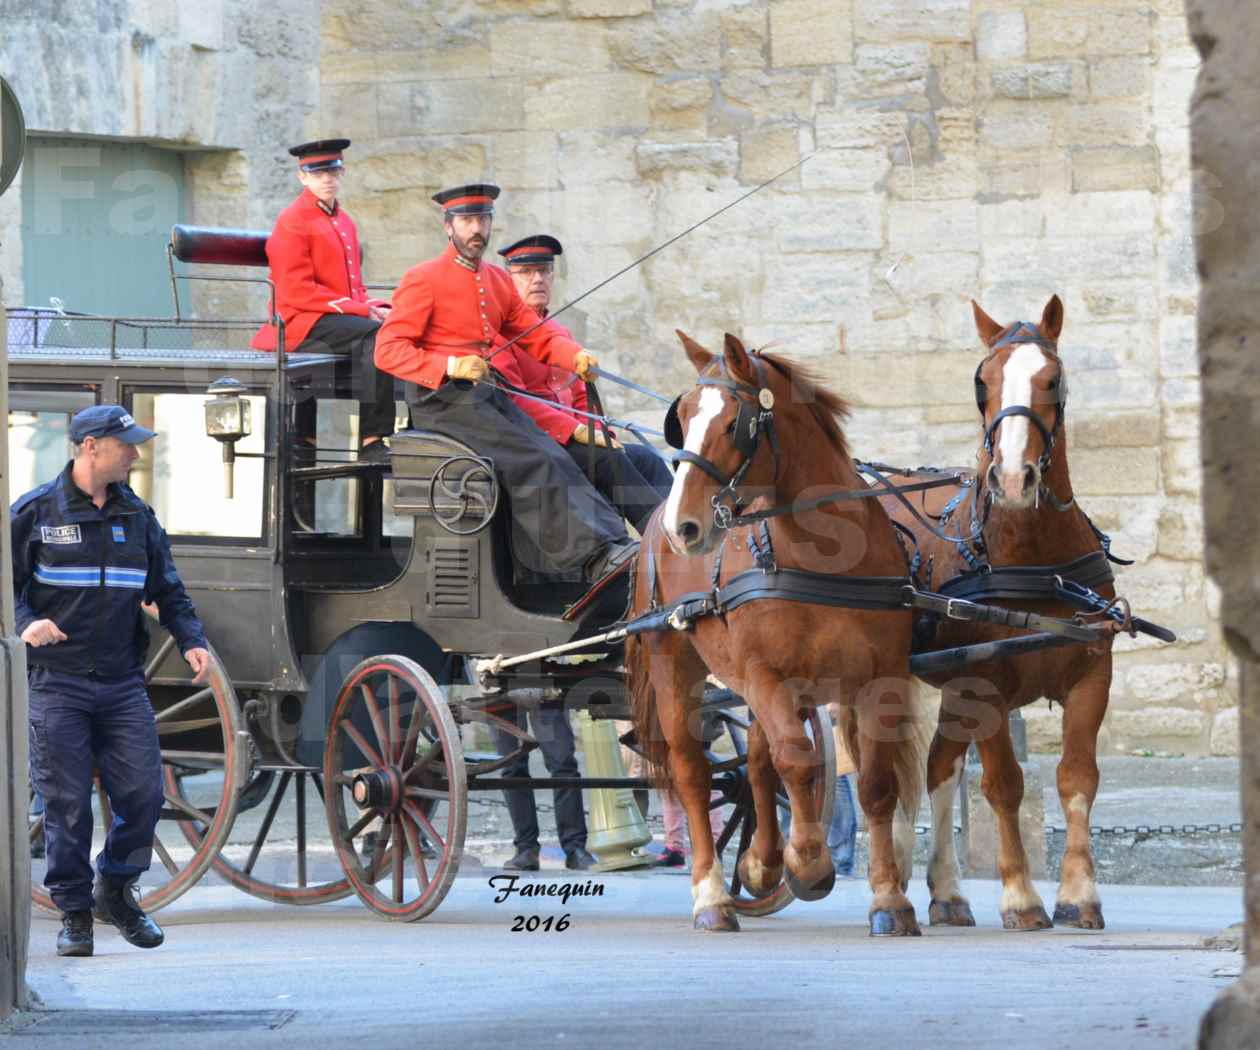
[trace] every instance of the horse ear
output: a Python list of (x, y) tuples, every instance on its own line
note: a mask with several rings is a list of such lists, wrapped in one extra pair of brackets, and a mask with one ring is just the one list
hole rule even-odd
[(679, 338), (689, 359), (698, 372), (703, 372), (713, 361), (714, 355), (708, 351), (690, 337), (680, 330), (676, 330), (676, 334)]
[(976, 301), (971, 300), (977, 331), (986, 347), (990, 347), (1005, 328), (992, 319), (979, 305)]
[(1064, 305), (1056, 293), (1046, 305), (1039, 327), (1042, 335), (1048, 340), (1053, 343), (1057, 342), (1061, 332), (1064, 318)]
[(751, 382), (755, 378), (753, 369), (744, 346), (740, 340), (732, 334), (725, 333), (724, 354), (728, 369), (732, 376)]

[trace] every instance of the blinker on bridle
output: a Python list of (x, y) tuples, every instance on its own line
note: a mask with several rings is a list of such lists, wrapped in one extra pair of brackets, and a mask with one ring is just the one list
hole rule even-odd
[[(1055, 419), (1052, 427), (1048, 429), (1037, 414), (1029, 406), (1013, 405), (999, 411), (987, 425), (984, 433), (983, 448), (992, 457), (996, 430), (1005, 419), (1016, 416), (1026, 417), (1036, 426), (1043, 439), (1043, 452), (1038, 461), (1038, 469), (1043, 474), (1048, 470), (1055, 443), (1056, 436), (1063, 424), (1063, 413), (1067, 394), (1066, 381), (1060, 364), (1060, 375), (1056, 398)], [(1035, 344), (1057, 356), (1057, 347), (1042, 336), (1035, 325), (1021, 320), (1004, 336), (993, 345), (989, 355), (977, 367), (974, 377), (976, 403), (983, 423), (988, 399), (987, 386), (980, 375), (984, 366), (1002, 346), (1016, 344)]]
[[(696, 385), (725, 389), (733, 394), (739, 406), (733, 429), (734, 446), (744, 459), (732, 474), (725, 474), (711, 460), (684, 448), (685, 438), (678, 412), (682, 394), (670, 405), (665, 418), (664, 431), (667, 443), (677, 450), (672, 457), (674, 464), (687, 463), (696, 466), (722, 486), (712, 499), (715, 525), (720, 529), (728, 528), (733, 518), (744, 506), (737, 490), (753, 461), (763, 432), (769, 441), (774, 458), (774, 477), (777, 482), (779, 467), (779, 450), (773, 424), (774, 394), (764, 382), (761, 362), (753, 352), (749, 356), (757, 375), (758, 382), (756, 386), (721, 376), (700, 376)], [(727, 371), (724, 360), (718, 357), (717, 364), (723, 372)]]

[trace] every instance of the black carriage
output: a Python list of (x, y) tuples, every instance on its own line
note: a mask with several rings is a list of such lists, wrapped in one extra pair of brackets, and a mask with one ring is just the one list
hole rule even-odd
[[(354, 404), (342, 358), (246, 350), (255, 321), (195, 320), (181, 317), (181, 281), (234, 279), (208, 269), (180, 272), (174, 263), (266, 266), (264, 233), (175, 228), (169, 250), (176, 315), (169, 319), (98, 318), (33, 308), (9, 313), (10, 428), (30, 428), (13, 484), (45, 478), (63, 465), (68, 416), (92, 403), (119, 402), (159, 434), (152, 457), (133, 477), (133, 485), (156, 509), (170, 536), (178, 567), (214, 647), (215, 667), (208, 687), (195, 688), (172, 640), (155, 624), (146, 672), (162, 741), (167, 805), (158, 829), (155, 868), (142, 882), (142, 905), (151, 910), (170, 902), (212, 868), (229, 883), (259, 897), (298, 905), (356, 894), (383, 916), (414, 921), (430, 913), (447, 893), (461, 863), (470, 793), (512, 786), (551, 787), (550, 780), (508, 781), (494, 774), (520, 756), (465, 752), (465, 727), (481, 722), (507, 730), (525, 751), (538, 745), (508, 717), (512, 705), (560, 700), (599, 719), (628, 718), (619, 642), (584, 642), (625, 612), (624, 582), (582, 602), (585, 584), (531, 574), (511, 557), (509, 504), (479, 451), (416, 424), (396, 435), (388, 463), (359, 462), (354, 454)], [(707, 739), (727, 738), (713, 773), (724, 803), (734, 804), (718, 847), (746, 848), (754, 823), (743, 771), (743, 730), (739, 698), (716, 686), (705, 702)], [(821, 806), (829, 810), (835, 761), (827, 715), (810, 715), (823, 760), (817, 779)], [(758, 900), (740, 892), (737, 873), (731, 889), (741, 909), (766, 915), (792, 900), (786, 887)], [(295, 451), (300, 406), (314, 403), (318, 448), (314, 456)], [(586, 788), (647, 786), (641, 779), (588, 777), (576, 782)], [(320, 819), (328, 822), (335, 858), (310, 831)], [(36, 902), (50, 908), (36, 869)], [(38, 847), (41, 825), (35, 813), (30, 834)]]

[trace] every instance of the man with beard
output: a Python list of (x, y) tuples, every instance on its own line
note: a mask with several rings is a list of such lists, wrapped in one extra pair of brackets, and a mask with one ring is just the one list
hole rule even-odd
[[(527, 393), (558, 403), (576, 412), (523, 397), (513, 398), (541, 429), (551, 435), (587, 474), (593, 483), (641, 534), (653, 510), (667, 497), (674, 477), (662, 457), (644, 444), (628, 443), (624, 446), (614, 437), (597, 428), (580, 413), (588, 412), (586, 388), (574, 375), (556, 367), (549, 367), (524, 354), (516, 355)], [(556, 258), (564, 253), (560, 240), (549, 235), (534, 235), (520, 240), (499, 251), (523, 301), (545, 320), (545, 327), (572, 339), (569, 330), (548, 315), (554, 286)]]
[(491, 460), (511, 502), (514, 553), (520, 563), (537, 572), (582, 576), (592, 583), (627, 563), (638, 546), (629, 540), (619, 514), (589, 483), (572, 459), (491, 381), (496, 371), (516, 387), (524, 385), (510, 348), (498, 352), (508, 341), (537, 360), (584, 376), (597, 364), (595, 355), (554, 329), (539, 327), (539, 316), (523, 303), (506, 271), (481, 261), (492, 231), (493, 203), (501, 192), (492, 184), (470, 184), (442, 191), (432, 197), (442, 208), (448, 246), (442, 254), (407, 271), (394, 294), (392, 310), (376, 337), (376, 367), (417, 385), (409, 396), (415, 422), (463, 441)]

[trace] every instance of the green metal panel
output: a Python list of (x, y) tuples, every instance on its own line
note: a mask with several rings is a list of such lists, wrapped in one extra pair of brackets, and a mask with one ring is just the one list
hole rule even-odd
[(22, 183), (23, 271), (26, 305), (48, 307), (52, 298), (59, 299), (67, 311), (125, 316), (170, 316), (173, 310), (164, 248), (172, 225), (184, 220), (184, 165), (181, 153), (136, 143), (30, 137)]

